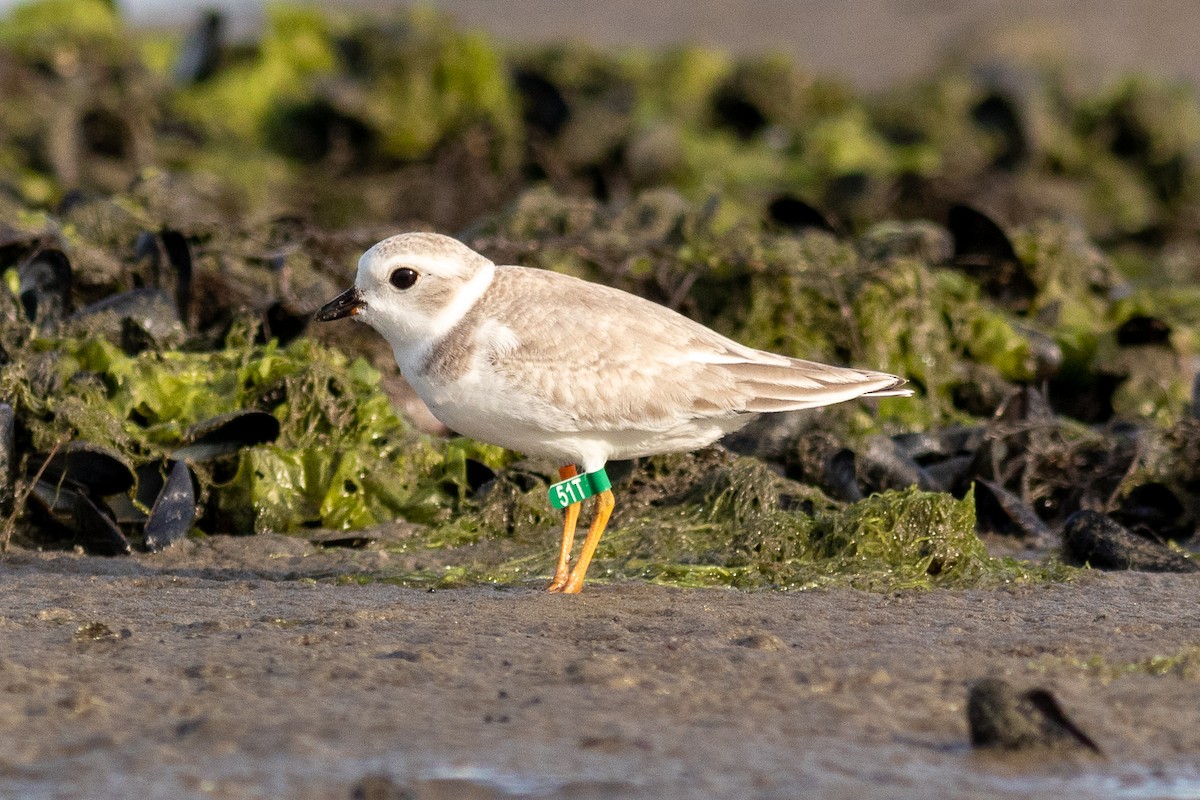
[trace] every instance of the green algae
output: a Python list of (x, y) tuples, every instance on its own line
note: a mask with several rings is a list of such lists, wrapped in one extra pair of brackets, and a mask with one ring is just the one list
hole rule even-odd
[[(1048, 579), (1052, 571), (990, 556), (974, 532), (974, 497), (957, 500), (949, 495), (908, 490), (878, 494), (847, 506), (820, 500), (785, 509), (767, 499), (779, 496), (754, 493), (739, 471), (764, 469), (759, 463), (733, 470), (733, 483), (718, 496), (708, 495), (694, 508), (645, 517), (632, 523), (634, 531), (649, 525), (655, 534), (639, 538), (649, 549), (634, 550), (634, 557), (619, 553), (629, 533), (617, 530), (605, 553), (621, 566), (608, 568), (616, 576), (634, 575), (673, 585), (729, 585), (741, 588), (807, 588), (842, 585), (873, 590), (996, 585)], [(796, 489), (799, 497), (813, 492)]]
[(0, 44), (28, 58), (57, 58), (64, 67), (63, 60), (79, 57), (83, 48), (103, 48), (107, 56), (115, 53), (120, 43), (122, 23), (112, 3), (102, 0), (38, 0), (33, 2), (16, 5), (0, 23)]
[(274, 107), (305, 96), (311, 91), (310, 82), (321, 76), (332, 73), (336, 60), (330, 22), (318, 9), (274, 4), (268, 10), (258, 57), (247, 62), (236, 64), (221, 72), (212, 80), (182, 90), (175, 99), (176, 109), (186, 119), (201, 126), (211, 135), (221, 135), (248, 142), (260, 142), (265, 129), (266, 117)]
[(396, 158), (421, 157), (448, 136), (479, 123), (488, 124), (504, 141), (512, 141), (519, 127), (515, 96), (507, 80), (500, 54), (483, 34), (460, 33), (444, 18), (421, 12), (412, 17), (403, 50), (378, 64), (379, 77), (367, 100), (367, 118), (380, 134), (381, 152)]
[[(228, 336), (221, 350), (211, 352), (147, 351), (131, 356), (103, 338), (33, 339), (29, 355), (4, 369), (1, 381), (29, 428), (32, 447), (44, 453), (68, 437), (111, 448), (135, 464), (173, 456), (192, 425), (228, 412), (255, 409), (271, 412), (280, 422), (280, 436), (272, 443), (242, 449), (232, 464), (193, 463), (201, 485), (201, 502), (213, 494), (212, 509), (199, 526), (210, 532), (295, 531), (315, 526), (356, 530), (400, 517), (422, 523), (445, 522), (470, 490), (466, 463), (471, 459), (495, 470), (510, 459), (501, 449), (460, 439), (444, 441), (417, 434), (396, 413), (379, 387), (380, 374), (360, 359), (354, 359), (304, 338), (284, 347), (273, 341), (259, 345), (244, 327)], [(32, 390), (38, 354), (51, 355), (58, 386), (49, 394)]]
[[(446, 18), (425, 10), (413, 11), (396, 26), (376, 27), (344, 15), (332, 16), (314, 7), (273, 4), (268, 8), (265, 31), (255, 56), (220, 72), (214, 79), (180, 90), (174, 101), (182, 116), (243, 148), (262, 146), (302, 158), (311, 152), (294, 144), (296, 113), (319, 101), (348, 120), (358, 118), (369, 129), (378, 157), (407, 159), (423, 157), (445, 138), (480, 122), (488, 125), (505, 140), (511, 140), (519, 128), (515, 102), (498, 53), (484, 35), (457, 31)], [(349, 98), (323, 92), (323, 83), (338, 75), (352, 74), (363, 84), (361, 93)], [(351, 56), (344, 45), (350, 41), (358, 41)]]
[[(643, 580), (678, 587), (729, 587), (748, 590), (848, 586), (870, 590), (981, 587), (1066, 579), (1072, 571), (1057, 564), (1039, 566), (990, 556), (974, 530), (974, 500), (912, 489), (882, 493), (848, 505), (832, 501), (817, 490), (777, 476), (761, 461), (708, 450), (693, 455), (663, 456), (642, 460), (629, 478), (616, 484), (617, 510), (589, 572), (589, 581)], [(495, 537), (488, 542), (481, 536), (427, 557), (431, 565), (407, 572), (357, 576), (359, 580), (384, 580), (406, 586), (451, 587), (485, 584), (537, 585), (554, 568), (559, 518), (528, 507), (546, 508), (545, 481), (523, 491), (494, 490), (470, 506), (465, 516), (475, 530)]]
[(1173, 653), (1163, 653), (1132, 660), (1119, 660), (1100, 655), (1087, 656), (1047, 657), (1042, 663), (1047, 669), (1062, 664), (1107, 682), (1130, 676), (1175, 676), (1188, 681), (1200, 681), (1200, 646), (1190, 644)]

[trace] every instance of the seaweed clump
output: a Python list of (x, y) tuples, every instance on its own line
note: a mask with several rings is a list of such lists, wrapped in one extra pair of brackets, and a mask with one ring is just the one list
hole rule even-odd
[(747, 344), (789, 355), (903, 373), (918, 395), (770, 418), (728, 442), (746, 458), (678, 457), (646, 460), (632, 476), (599, 561), (612, 577), (749, 586), (957, 586), (1059, 575), (1058, 567), (1022, 567), (988, 557), (972, 528), (1045, 549), (1071, 514), (1095, 511), (1157, 547), (1184, 547), (1200, 521), (1195, 464), (1200, 300), (1194, 288), (1200, 171), (1195, 96), (1180, 86), (1139, 77), (1084, 91), (1060, 71), (984, 69), (963, 62), (877, 98), (773, 56), (733, 56), (696, 48), (610, 53), (583, 47), (506, 47), (424, 10), (379, 17), (275, 5), (257, 42), (225, 42), (219, 16), (204, 16), (191, 36), (128, 32), (110, 3), (39, 0), (0, 19), (0, 79), (8, 89), (0, 132), (0, 346), (0, 504), (20, 542), (78, 542), (103, 553), (166, 545), (192, 530), (206, 533), (370, 528), (400, 517), (423, 526), (405, 545), (439, 566), (412, 580), (522, 579), (548, 569), (547, 534), (558, 525), (541, 495), (551, 469), (476, 443), (419, 434), (392, 406), (406, 395), (385, 346), (360, 330), (308, 331), (310, 313), (345, 285), (358, 252), (402, 228), (449, 229), (495, 260), (553, 269), (618, 286), (669, 306)]
[[(991, 556), (975, 531), (974, 498), (910, 489), (875, 494), (856, 503), (839, 503), (811, 487), (778, 476), (761, 461), (712, 448), (695, 454), (644, 458), (627, 478), (615, 486), (621, 497), (613, 524), (597, 551), (593, 577), (614, 580), (643, 579), (676, 587), (729, 586), (744, 589), (800, 589), (849, 585), (871, 590), (989, 586), (1063, 578), (1069, 572), (1056, 564), (1041, 566)], [(509, 477), (502, 471), (496, 483), (515, 481), (503, 489), (493, 488), (472, 504), (463, 519), (479, 527), (501, 518), (509, 522), (502, 540), (481, 551), (471, 547), (441, 554), (451, 565), (425, 569), (389, 578), (405, 585), (461, 585), (483, 582), (537, 581), (553, 567), (555, 520), (519, 510), (544, 505), (546, 481), (527, 479), (528, 469), (517, 466)], [(527, 489), (513, 491), (523, 481)]]
[[(174, 460), (188, 463), (197, 484), (195, 530), (210, 533), (290, 532), (315, 527), (357, 530), (400, 517), (422, 523), (446, 522), (468, 490), (468, 459), (494, 470), (509, 460), (500, 449), (460, 439), (445, 441), (419, 434), (399, 417), (380, 387), (380, 374), (366, 363), (304, 338), (282, 347), (277, 340), (256, 343), (251, 325), (237, 326), (215, 351), (147, 350), (131, 355), (104, 338), (33, 338), (0, 375), (6, 396), (13, 398), (19, 440), (27, 447), (26, 469), (30, 475), (65, 442), (80, 441), (103, 448), (138, 471), (142, 485), (153, 478), (143, 468)], [(120, 494), (120, 508), (152, 503), (130, 482), (100, 495)]]
[[(689, 503), (627, 521), (610, 544), (610, 555), (620, 560), (625, 537), (642, 530), (640, 549), (616, 571), (679, 585), (731, 585), (747, 588), (808, 588), (840, 584), (872, 590), (1000, 585), (1004, 583), (1046, 579), (1056, 571), (990, 556), (975, 532), (974, 501), (970, 495), (959, 500), (945, 493), (925, 492), (915, 488), (878, 493), (851, 504), (833, 502), (810, 488), (776, 477), (760, 462), (739, 458), (703, 482)], [(670, 546), (679, 529), (695, 562), (679, 558), (680, 550)], [(663, 559), (664, 554), (676, 555), (676, 564)]]

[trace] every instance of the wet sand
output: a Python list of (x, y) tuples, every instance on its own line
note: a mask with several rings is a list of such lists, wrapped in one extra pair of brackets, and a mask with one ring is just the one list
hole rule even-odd
[[(578, 597), (551, 596), (532, 586), (429, 591), (338, 581), (339, 574), (386, 570), (394, 557), (380, 551), (322, 550), (298, 539), (269, 535), (188, 542), (165, 554), (115, 559), (16, 550), (0, 560), (0, 795), (16, 797), (349, 798), (354, 795), (429, 798), (578, 798), (1193, 797), (1200, 795), (1199, 655), (1163, 676), (1116, 667), (1200, 646), (1200, 584), (1195, 576), (1090, 573), (1071, 583), (990, 591), (746, 593), (596, 582)], [(986, 675), (1053, 690), (1071, 718), (1102, 747), (1106, 759), (1080, 752), (1016, 756), (971, 751), (964, 709), (967, 686)], [(360, 781), (375, 775), (395, 792), (371, 795)], [(1104, 670), (1080, 667), (1091, 659), (1104, 660)]]

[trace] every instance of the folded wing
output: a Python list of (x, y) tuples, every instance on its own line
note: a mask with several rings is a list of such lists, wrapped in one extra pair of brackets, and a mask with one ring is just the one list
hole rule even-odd
[(539, 270), (538, 280), (529, 280), (524, 268), (502, 267), (488, 295), (490, 317), (509, 321), (514, 333), (513, 343), (491, 366), (503, 377), (514, 408), (539, 408), (538, 425), (563, 430), (667, 429), (699, 418), (721, 418), (812, 408), (860, 398), (910, 395), (901, 378), (881, 372), (830, 366), (756, 350), (739, 344), (671, 310), (618, 290)]
[(775, 363), (773, 359), (771, 363), (749, 361), (713, 367), (725, 370), (733, 377), (743, 410), (752, 413), (765, 413), (807, 409), (843, 402), (860, 397), (911, 396), (911, 390), (903, 388), (905, 381), (897, 376), (873, 371), (838, 367), (797, 359), (789, 359), (783, 364)]

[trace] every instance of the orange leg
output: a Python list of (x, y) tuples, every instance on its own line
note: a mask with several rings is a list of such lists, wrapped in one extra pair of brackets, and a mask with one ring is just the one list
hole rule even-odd
[[(566, 507), (564, 524), (558, 560), (554, 576), (547, 590), (553, 592), (561, 592), (567, 583), (569, 576), (569, 561), (574, 539), (577, 522), (582, 507), (582, 503), (576, 503)], [(566, 480), (576, 476), (577, 472), (575, 465), (569, 465), (559, 468), (559, 474), (560, 480)]]
[(597, 496), (596, 514), (583, 545), (578, 560), (567, 581), (561, 590), (564, 593), (579, 593), (582, 589), (585, 575), (600, 539), (606, 527), (615, 505), (615, 501), (611, 490), (606, 490)]

